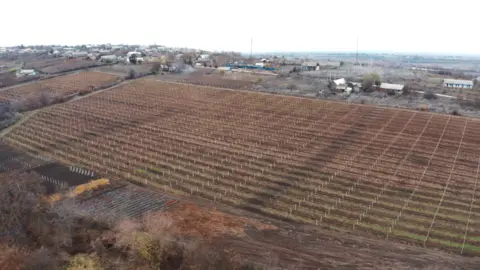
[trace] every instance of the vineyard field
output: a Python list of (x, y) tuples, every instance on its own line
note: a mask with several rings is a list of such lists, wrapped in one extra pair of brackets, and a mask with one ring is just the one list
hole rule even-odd
[[(37, 192), (42, 195), (48, 196), (56, 194), (64, 194), (71, 189), (89, 183), (101, 177), (92, 172), (75, 166), (68, 167), (57, 163), (44, 157), (34, 157), (0, 142), (0, 185), (22, 182), (39, 183)], [(159, 192), (153, 191), (120, 181), (109, 181), (109, 184), (93, 189), (76, 196), (77, 201), (76, 208), (81, 213), (89, 214), (94, 218), (110, 221), (115, 221), (122, 218), (138, 218), (147, 213), (166, 210), (174, 205), (179, 201)], [(20, 237), (26, 233), (17, 224), (8, 229), (0, 230), (0, 241), (7, 237)]]
[(38, 81), (34, 83), (7, 89), (0, 91), (0, 100), (7, 100), (13, 102), (21, 102), (26, 103), (27, 107), (37, 107), (43, 105), (35, 103), (42, 100), (42, 94), (44, 98), (53, 99), (60, 99), (77, 94), (85, 94), (91, 92), (96, 89), (107, 87), (116, 83), (117, 81), (117, 77), (113, 75), (96, 72), (81, 72), (75, 74), (60, 76), (54, 78)]
[(242, 91), (235, 91), (187, 84), (160, 82), (146, 79), (135, 81), (89, 97), (42, 110), (7, 134), (6, 142), (23, 150), (37, 153), (99, 172), (110, 178), (122, 178), (156, 187), (168, 193), (196, 196), (275, 218), (310, 224), (325, 228), (373, 234), (381, 238), (464, 254), (480, 255), (480, 207), (478, 181), (480, 166), (480, 121), (473, 119), (419, 112)]

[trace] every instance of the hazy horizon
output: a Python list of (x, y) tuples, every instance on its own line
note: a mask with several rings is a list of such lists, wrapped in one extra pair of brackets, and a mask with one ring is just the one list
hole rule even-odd
[(12, 26), (4, 27), (0, 46), (44, 44), (57, 44), (68, 45), (109, 43), (114, 44), (154, 44), (222, 51), (250, 52), (250, 42), (253, 37), (253, 52), (351, 52), (356, 50), (356, 41), (359, 36), (359, 50), (373, 52), (411, 53), (426, 52), (436, 54), (465, 55), (476, 55), (480, 53), (477, 44), (479, 39), (469, 26), (475, 25), (477, 3), (464, 0), (457, 0), (454, 5), (470, 7), (460, 12), (451, 12), (452, 4), (438, 2), (434, 4), (421, 1), (406, 0), (397, 2), (373, 0), (356, 1), (342, 0), (327, 2), (300, 0), (293, 5), (286, 1), (282, 2), (267, 0), (262, 1), (244, 0), (241, 4), (231, 3), (228, 8), (224, 1), (214, 0), (197, 1), (185, 0), (179, 5), (173, 2), (161, 2), (139, 0), (132, 4), (135, 11), (118, 12), (117, 6), (127, 6), (127, 2), (100, 1), (86, 0), (69, 8), (59, 0), (40, 1), (26, 0), (21, 2), (11, 1), (3, 2), (4, 21), (13, 22)]

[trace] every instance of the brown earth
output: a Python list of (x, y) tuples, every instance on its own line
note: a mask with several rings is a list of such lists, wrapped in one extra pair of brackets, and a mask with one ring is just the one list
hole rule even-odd
[(201, 208), (194, 204), (188, 203), (182, 203), (175, 207), (175, 210), (165, 213), (159, 213), (159, 215), (165, 215), (170, 218), (171, 218), (179, 232), (185, 235), (192, 236), (199, 236), (205, 239), (211, 239), (214, 237), (225, 235), (233, 235), (239, 237), (244, 237), (247, 235), (245, 231), (246, 226), (252, 226), (261, 230), (272, 230), (277, 229), (276, 226), (265, 224), (243, 217), (237, 217), (233, 215), (227, 214), (214, 209), (208, 210), (205, 208)]
[(443, 251), (423, 248), (416, 246), (384, 241), (371, 234), (332, 231), (318, 227), (279, 221), (236, 209), (202, 200), (198, 200), (198, 206), (189, 202), (179, 204), (167, 212), (157, 215), (166, 215), (172, 219), (176, 228), (180, 233), (190, 236), (199, 236), (206, 239), (210, 239), (230, 252), (244, 259), (261, 263), (269, 267), (275, 266), (290, 269), (477, 269), (480, 264), (480, 258), (447, 253)]

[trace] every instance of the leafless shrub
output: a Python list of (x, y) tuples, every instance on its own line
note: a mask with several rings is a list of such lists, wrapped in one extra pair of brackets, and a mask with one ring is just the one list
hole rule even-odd
[(0, 255), (0, 269), (5, 270), (20, 270), (23, 263), (23, 259), (26, 254), (27, 253), (23, 250), (17, 247), (4, 244), (1, 244), (0, 247), (1, 250)]
[(127, 75), (126, 79), (134, 79), (138, 76), (137, 75), (134, 69), (132, 67), (129, 71), (128, 75)]
[(480, 109), (480, 98), (476, 98), (474, 99), (459, 99), (458, 101), (461, 107), (465, 108)]
[(458, 112), (458, 110), (453, 110), (451, 114), (455, 116), (461, 116), (461, 113)]
[(24, 261), (23, 265), (22, 270), (31, 270), (46, 269), (50, 269), (54, 270), (57, 269), (61, 269), (61, 265), (65, 262), (61, 257), (53, 253), (53, 251), (48, 249), (43, 246), (24, 257)]
[(155, 74), (158, 73), (161, 67), (161, 64), (157, 62), (155, 63), (154, 63), (151, 69), (151, 72)]
[(141, 221), (136, 221), (126, 220), (119, 222), (115, 229), (115, 247), (127, 254), (128, 261), (134, 262), (137, 269), (145, 268), (152, 269), (237, 269), (252, 269), (246, 267), (244, 261), (239, 260), (235, 260), (234, 255), (226, 250), (221, 246), (215, 245), (215, 246), (201, 240), (184, 238), (176, 231), (175, 226), (170, 218), (160, 214), (146, 215)]
[(362, 85), (363, 91), (368, 92), (373, 91), (373, 86), (378, 86), (381, 84), (381, 80), (380, 76), (376, 73), (374, 72), (366, 75), (364, 75)]
[(290, 90), (292, 93), (292, 91), (297, 89), (297, 86), (293, 83), (289, 83), (291, 84), (288, 84), (286, 88)]
[(0, 188), (0, 232), (8, 231), (14, 228), (24, 227), (32, 213), (36, 207), (39, 193), (42, 193), (43, 189), (39, 182), (35, 182), (31, 183), (30, 181), (23, 179), (18, 179), (12, 176), (12, 179), (3, 179)]
[(67, 267), (65, 268), (68, 270), (103, 270), (103, 268), (101, 265), (100, 260), (96, 254), (79, 254), (74, 256), (70, 259), (70, 260)]
[(437, 99), (437, 95), (434, 92), (430, 91), (426, 91), (423, 96), (423, 98), (430, 100), (435, 99)]
[(42, 91), (39, 96), (38, 99), (42, 107), (47, 106), (53, 103), (53, 99), (54, 100), (51, 94), (50, 94), (46, 91)]

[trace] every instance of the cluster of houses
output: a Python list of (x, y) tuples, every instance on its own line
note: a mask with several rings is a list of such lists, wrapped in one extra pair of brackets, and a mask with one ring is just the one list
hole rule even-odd
[[(337, 93), (342, 93), (349, 96), (352, 92), (357, 93), (362, 90), (362, 83), (358, 82), (348, 82), (343, 78), (339, 78), (341, 79), (333, 80), (333, 85), (332, 90)], [(376, 90), (383, 91), (387, 92), (392, 94), (399, 95), (403, 94), (404, 92), (405, 85), (397, 84), (386, 83), (382, 83), (379, 85), (375, 86)]]
[[(348, 82), (343, 78), (339, 78), (341, 79), (333, 80), (333, 88), (335, 92), (340, 93), (345, 93), (343, 94), (348, 95), (354, 92), (359, 92), (362, 88), (362, 83), (356, 82)], [(442, 85), (444, 87), (450, 88), (469, 89), (473, 89), (474, 85), (475, 85), (474, 81), (468, 80), (448, 79), (444, 79)], [(404, 93), (405, 85), (399, 84), (386, 83), (382, 83), (374, 88), (377, 90), (397, 95), (400, 95)]]
[(185, 48), (167, 47), (158, 45), (142, 46), (118, 45), (108, 45), (92, 45), (70, 46), (33, 46), (27, 47), (21, 46), (4, 48), (0, 46), (0, 54), (6, 54), (10, 53), (19, 54), (40, 54), (49, 55), (53, 57), (72, 58), (77, 58), (105, 62), (109, 62), (129, 64), (133, 62), (138, 63), (155, 61), (158, 62), (174, 61), (182, 59), (187, 59), (193, 65), (199, 63), (203, 66), (213, 66), (211, 55), (201, 50)]

